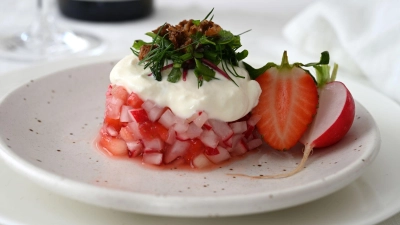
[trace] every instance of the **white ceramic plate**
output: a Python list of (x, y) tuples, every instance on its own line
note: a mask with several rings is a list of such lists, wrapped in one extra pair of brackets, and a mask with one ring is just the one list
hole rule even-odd
[(301, 204), (323, 197), (344, 187), (359, 177), (376, 156), (380, 143), (379, 132), (372, 117), (364, 107), (357, 103), (356, 119), (352, 128), (341, 142), (329, 148), (316, 150), (308, 161), (307, 168), (297, 175), (285, 179), (271, 180), (262, 180), (231, 176), (227, 173), (241, 173), (253, 175), (281, 172), (293, 168), (301, 158), (301, 147), (286, 153), (272, 151), (266, 148), (241, 160), (224, 166), (213, 171), (201, 172), (174, 170), (161, 170), (151, 169), (129, 160), (118, 160), (109, 158), (95, 149), (93, 142), (102, 119), (105, 92), (108, 84), (108, 74), (114, 63), (109, 61), (64, 70), (30, 81), (7, 96), (0, 104), (0, 139), (1, 155), (8, 164), (37, 183), (64, 196), (95, 205), (126, 211), (157, 215), (182, 216), (217, 216), (240, 215), (276, 210)]

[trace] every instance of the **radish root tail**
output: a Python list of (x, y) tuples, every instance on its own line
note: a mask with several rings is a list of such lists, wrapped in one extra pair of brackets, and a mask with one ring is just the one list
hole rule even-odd
[(227, 175), (246, 177), (258, 179), (276, 179), (289, 177), (301, 171), (304, 167), (309, 156), (313, 149), (314, 148), (308, 145), (306, 145), (304, 150), (303, 157), (301, 161), (296, 168), (291, 171), (283, 173), (272, 175), (266, 175), (252, 176), (244, 174), (229, 174)]

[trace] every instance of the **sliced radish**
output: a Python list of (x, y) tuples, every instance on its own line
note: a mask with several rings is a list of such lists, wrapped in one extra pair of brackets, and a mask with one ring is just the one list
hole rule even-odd
[(224, 161), (228, 160), (231, 157), (228, 151), (224, 148), (220, 146), (218, 146), (218, 147), (214, 149), (210, 148), (206, 149), (205, 154), (208, 159), (215, 164), (217, 164)]
[(188, 140), (190, 139), (187, 133), (186, 132), (180, 133), (176, 132), (176, 139), (182, 141)]
[(153, 101), (149, 100), (146, 100), (146, 102), (145, 100), (141, 106), (148, 114), (152, 108), (156, 105)]
[(173, 145), (166, 149), (164, 156), (164, 163), (168, 164), (177, 158), (183, 156), (187, 151), (190, 146), (190, 142), (188, 141), (183, 141), (177, 140)]
[(162, 163), (163, 155), (164, 154), (156, 152), (148, 153), (145, 152), (143, 155), (142, 161), (147, 164), (158, 165), (160, 165)]
[(216, 148), (218, 145), (219, 141), (219, 137), (211, 130), (203, 130), (199, 138), (203, 143), (205, 145), (211, 148)]
[(139, 125), (134, 119), (133, 121), (128, 123), (128, 125), (127, 125), (132, 132), (133, 136), (138, 139), (141, 139), (142, 137), (139, 127)]
[(226, 123), (226, 122), (214, 119), (209, 119), (208, 122), (210, 123), (213, 130), (223, 141), (228, 140), (234, 133), (230, 126)]

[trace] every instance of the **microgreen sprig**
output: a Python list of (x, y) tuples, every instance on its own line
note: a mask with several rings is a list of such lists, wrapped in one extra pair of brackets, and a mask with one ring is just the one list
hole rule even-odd
[[(141, 47), (145, 45), (151, 46), (150, 50), (140, 62), (146, 68), (150, 68), (152, 75), (156, 80), (161, 81), (162, 79), (161, 71), (168, 65), (172, 68), (167, 77), (167, 80), (174, 83), (186, 78), (187, 70), (193, 69), (198, 81), (198, 87), (201, 87), (204, 81), (210, 81), (216, 79), (215, 74), (218, 72), (232, 81), (236, 84), (229, 74), (239, 78), (244, 78), (237, 73), (235, 68), (239, 62), (248, 56), (248, 51), (244, 50), (240, 52), (236, 52), (241, 46), (240, 35), (234, 35), (229, 31), (220, 29), (218, 33), (213, 35), (208, 36), (203, 32), (198, 31), (189, 37), (190, 41), (187, 44), (176, 47), (169, 36), (169, 33), (162, 35), (161, 30), (168, 24), (166, 23), (160, 27), (156, 33), (150, 32), (145, 34), (153, 39), (149, 43), (142, 40), (136, 40), (130, 49), (136, 56), (140, 56)], [(212, 13), (214, 9), (212, 9), (203, 20), (191, 20), (192, 25), (199, 27), (204, 23), (208, 23), (215, 24), (212, 21), (213, 17)], [(216, 65), (221, 64), (222, 70)]]

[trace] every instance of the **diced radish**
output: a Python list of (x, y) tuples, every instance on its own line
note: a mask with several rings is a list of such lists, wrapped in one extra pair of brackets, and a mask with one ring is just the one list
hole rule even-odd
[(252, 134), (255, 129), (255, 126), (251, 125), (248, 124), (247, 126), (247, 130), (244, 134), (245, 138), (249, 138)]
[(164, 146), (164, 142), (159, 138), (155, 138), (151, 139), (142, 139), (145, 148), (145, 152), (148, 151), (160, 151), (162, 150)]
[(203, 127), (202, 128), (207, 130), (211, 130), (212, 128), (212, 127), (208, 120), (203, 124)]
[(177, 140), (176, 135), (176, 133), (174, 129), (170, 128), (168, 131), (168, 136), (166, 140), (165, 141), (166, 143), (171, 145)]
[(231, 147), (232, 149), (233, 143), (233, 138), (234, 134), (233, 136), (229, 138), (229, 139), (219, 143), (220, 145), (226, 148), (230, 148), (227, 150), (229, 151)]
[(189, 126), (189, 125), (184, 119), (177, 117), (175, 117), (176, 124), (175, 122), (174, 128), (177, 133), (184, 133), (188, 130)]
[(107, 97), (113, 95), (111, 93), (113, 86), (110, 84), (108, 87), (106, 94)]
[(196, 156), (192, 161), (192, 166), (196, 168), (204, 168), (210, 165), (211, 165), (211, 163), (209, 159), (203, 154), (200, 154)]
[(255, 149), (256, 148), (262, 145), (262, 143), (263, 143), (261, 139), (257, 138), (253, 139), (252, 140), (247, 142), (247, 146), (249, 150)]
[(155, 103), (154, 102), (150, 100), (146, 100), (146, 102), (145, 100), (141, 106), (141, 108), (142, 108), (148, 112), (155, 106)]
[(107, 98), (106, 107), (106, 117), (108, 117), (114, 119), (119, 119), (120, 117), (120, 110), (124, 102), (120, 99), (113, 96)]
[(216, 148), (218, 145), (219, 141), (219, 137), (211, 130), (203, 130), (203, 131), (200, 136), (200, 140), (204, 143), (203, 144), (211, 148)]
[(161, 116), (159, 120), (157, 121), (160, 123), (165, 127), (169, 129), (175, 122), (175, 116), (171, 111), (170, 109), (167, 109)]
[(193, 121), (194, 124), (201, 128), (206, 122), (208, 119), (208, 115), (207, 113), (203, 111), (204, 112), (200, 112), (202, 113), (195, 119)]
[(141, 108), (137, 109), (133, 109), (129, 110), (129, 114), (131, 115), (133, 120), (134, 120), (138, 123), (142, 123), (149, 120), (148, 116), (145, 110)]
[(164, 156), (164, 163), (168, 164), (177, 158), (182, 156), (185, 155), (190, 145), (190, 142), (188, 141), (183, 141), (177, 140), (173, 145), (166, 149)]
[(160, 165), (162, 163), (163, 155), (164, 154), (156, 152), (150, 153), (146, 153), (146, 151), (143, 155), (142, 161), (147, 164), (158, 165)]
[(231, 157), (228, 151), (224, 148), (220, 146), (216, 147), (218, 148), (213, 149), (213, 152), (210, 154), (207, 153), (207, 151), (205, 152), (208, 159), (215, 164), (217, 164), (224, 161), (229, 159)]
[(241, 121), (237, 122), (229, 123), (229, 125), (235, 134), (240, 134), (245, 132), (246, 130), (247, 132), (247, 122), (245, 121)]
[(130, 150), (130, 155), (131, 157), (135, 157), (139, 155), (143, 152), (144, 148), (143, 143), (142, 145), (141, 141), (137, 140), (135, 141), (130, 141), (126, 142), (129, 152)]
[(246, 143), (241, 139), (232, 149), (231, 152), (231, 154), (236, 156), (245, 154), (248, 150)]
[(186, 131), (188, 137), (191, 139), (193, 139), (199, 137), (203, 131), (202, 129), (193, 123), (190, 123), (188, 128), (187, 133)]
[(234, 146), (238, 145), (241, 140), (242, 140), (243, 136), (243, 134), (236, 134), (232, 136), (232, 146)]
[(139, 124), (134, 120), (134, 121), (128, 123), (128, 125), (127, 125), (132, 132), (133, 136), (137, 138), (137, 139), (141, 139), (142, 137), (142, 135), (139, 128)]
[(226, 122), (214, 119), (210, 119), (208, 120), (211, 125), (214, 132), (224, 141), (229, 139), (234, 133), (230, 126), (226, 123)]
[(247, 124), (254, 127), (260, 120), (261, 118), (261, 116), (256, 114), (252, 114), (248, 120), (247, 119)]
[(150, 120), (150, 121), (154, 122), (160, 118), (160, 117), (163, 113), (164, 109), (163, 107), (155, 106), (148, 112), (148, 117)]
[(113, 127), (111, 126), (107, 126), (106, 130), (107, 128), (107, 133), (111, 136), (116, 137), (118, 135), (118, 131)]
[(184, 141), (190, 139), (187, 133), (186, 132), (180, 133), (176, 132), (176, 139), (182, 141)]
[(123, 105), (122, 105), (121, 109), (120, 122), (131, 122), (132, 120), (132, 118), (129, 112), (132, 108), (131, 106)]
[(186, 117), (186, 122), (189, 123), (193, 122), (201, 113), (201, 112), (197, 113), (194, 113), (191, 117), (187, 118)]

